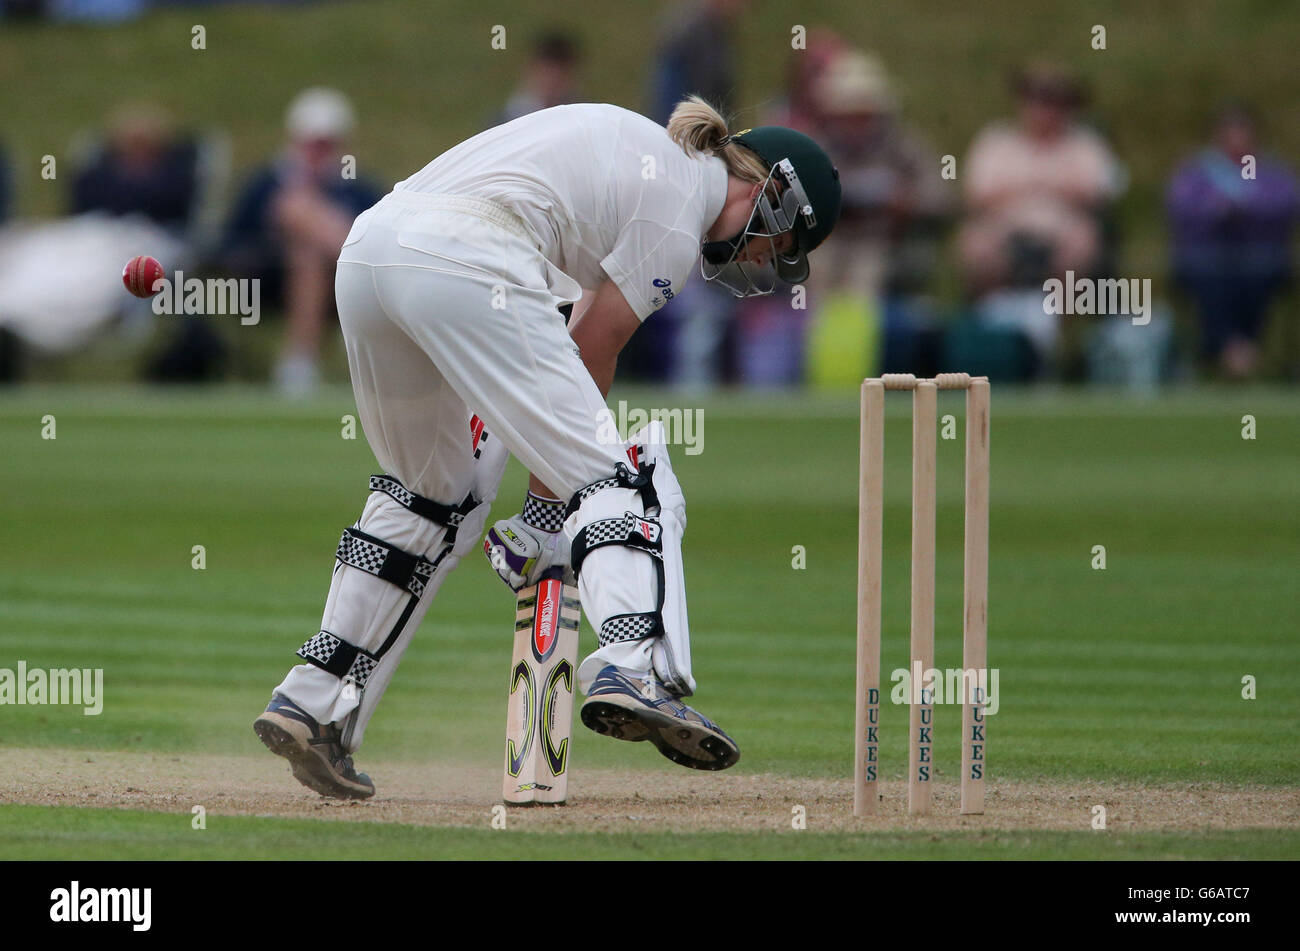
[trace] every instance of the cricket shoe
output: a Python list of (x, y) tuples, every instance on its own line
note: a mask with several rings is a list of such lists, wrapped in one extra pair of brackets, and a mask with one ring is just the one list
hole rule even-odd
[(365, 799), (373, 796), (376, 787), (368, 776), (355, 770), (352, 759), (342, 745), (340, 732), (333, 724), (322, 726), (300, 707), (281, 694), (275, 692), (266, 710), (253, 724), (254, 732), (272, 752), (288, 760), (294, 777), (303, 784), (323, 796), (342, 799)]
[(597, 733), (628, 741), (649, 741), (667, 758), (685, 767), (704, 770), (722, 770), (734, 765), (740, 757), (738, 746), (728, 735), (708, 719), (676, 697), (651, 672), (641, 673), (607, 664), (594, 679), (581, 710), (582, 722)]

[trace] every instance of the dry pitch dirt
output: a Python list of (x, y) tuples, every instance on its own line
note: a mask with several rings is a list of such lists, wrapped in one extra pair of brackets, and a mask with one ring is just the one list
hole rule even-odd
[[(920, 819), (906, 816), (904, 783), (883, 783), (879, 816), (861, 821), (852, 818), (852, 785), (849, 779), (801, 779), (775, 775), (694, 773), (666, 766), (656, 771), (583, 770), (570, 779), (570, 804), (561, 808), (511, 809), (508, 816), (511, 828), (562, 831), (772, 831), (789, 829), (794, 805), (805, 806), (808, 830), (832, 831), (981, 830), (1089, 830), (1093, 805), (1105, 805), (1108, 830), (1138, 831), (1300, 827), (1300, 789), (1257, 786), (1232, 787), (1209, 783), (1178, 787), (1092, 783), (989, 782), (985, 816), (957, 816), (957, 787), (952, 784), (936, 786), (934, 815)], [(361, 804), (324, 800), (293, 781), (286, 764), (271, 757), (216, 756), (180, 757), (162, 754), (11, 748), (0, 753), (0, 803), (186, 812), (200, 804), (212, 815), (246, 815), (471, 827), (488, 825), (499, 796), (500, 773), (493, 769), (374, 762), (365, 764), (380, 790), (376, 798)]]

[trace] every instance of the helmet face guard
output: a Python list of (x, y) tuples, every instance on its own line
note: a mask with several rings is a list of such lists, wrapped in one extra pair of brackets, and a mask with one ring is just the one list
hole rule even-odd
[[(789, 159), (782, 159), (774, 165), (757, 197), (747, 225), (741, 233), (727, 240), (701, 243), (701, 275), (707, 281), (716, 281), (739, 298), (767, 295), (775, 290), (777, 277), (793, 285), (806, 280), (809, 272), (806, 251), (800, 249), (796, 226), (815, 227), (816, 219), (812, 205)], [(760, 266), (757, 262), (736, 260), (754, 242), (767, 242), (767, 263)], [(785, 254), (778, 254), (775, 241), (783, 234), (791, 235), (791, 246)]]

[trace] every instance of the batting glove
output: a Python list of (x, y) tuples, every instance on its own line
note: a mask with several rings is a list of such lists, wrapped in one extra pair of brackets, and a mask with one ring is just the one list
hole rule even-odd
[(536, 583), (545, 571), (556, 566), (567, 568), (570, 560), (571, 542), (562, 530), (564, 503), (558, 500), (546, 499), (529, 492), (522, 513), (496, 522), (489, 530), (484, 541), (484, 551), (493, 569), (512, 590), (517, 591)]

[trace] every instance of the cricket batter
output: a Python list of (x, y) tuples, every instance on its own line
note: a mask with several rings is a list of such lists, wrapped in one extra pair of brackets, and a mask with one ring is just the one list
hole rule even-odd
[(445, 152), (357, 218), (337, 260), (336, 297), (359, 417), (383, 474), (371, 477), (363, 513), (342, 535), (320, 631), (308, 640), (253, 729), (272, 751), (288, 759), (296, 778), (325, 797), (368, 798), (376, 787), (351, 758), (419, 623), (450, 571), (479, 542), (510, 452), (533, 476), (521, 512), (492, 526), (483, 545), (494, 570), (516, 592), (553, 566), (570, 566), (600, 646), (577, 670), (584, 724), (605, 736), (651, 743), (673, 762), (695, 769), (722, 770), (738, 761), (739, 747), (723, 730), (681, 700), (694, 692), (680, 546), (686, 522), (683, 495), (657, 423), (617, 444), (599, 435), (619, 352), (643, 321), (677, 293), (695, 267), (740, 297), (773, 292), (776, 278), (798, 284), (808, 277), (807, 255), (831, 233), (841, 207), (838, 173), (822, 150), (801, 132), (765, 126), (732, 133), (714, 108), (695, 96), (679, 103), (666, 128), (612, 104), (575, 104), (546, 109), (483, 132)]

